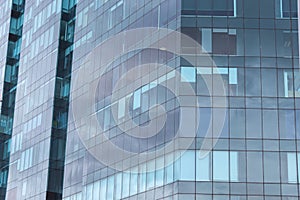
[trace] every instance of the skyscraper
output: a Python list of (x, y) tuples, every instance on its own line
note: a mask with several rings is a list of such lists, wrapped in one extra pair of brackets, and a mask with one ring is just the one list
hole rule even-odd
[(1, 146), (0, 199), (61, 199), (68, 200), (137, 199), (260, 200), (299, 199), (300, 156), (298, 152), (300, 132), (300, 82), (298, 24), (298, 0), (88, 0), (84, 1), (68, 0), (14, 0), (0, 2), (0, 60), (1, 74), (0, 85), (2, 96), (0, 130)]

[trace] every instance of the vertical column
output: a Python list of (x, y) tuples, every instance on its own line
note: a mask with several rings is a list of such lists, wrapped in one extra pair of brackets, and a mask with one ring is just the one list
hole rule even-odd
[(22, 39), (23, 17), (25, 2), (25, 0), (18, 0), (20, 1), (13, 0), (12, 3), (11, 14), (8, 43), (7, 50), (7, 54), (5, 66), (4, 85), (3, 84), (2, 102), (0, 120), (0, 183), (1, 181), (0, 190), (0, 199), (5, 199), (6, 190), (8, 173), (9, 168), (10, 148), (11, 138), (13, 125), (15, 102), (16, 91), (18, 80), (18, 74), (20, 55), (21, 45)]
[(62, 6), (60, 26), (60, 30), (59, 45), (57, 63), (56, 76), (54, 100), (53, 114), (51, 136), (50, 150), (49, 167), (47, 191), (47, 199), (55, 199), (57, 200), (62, 199), (63, 183), (64, 172), (65, 152), (68, 119), (69, 101), (72, 62), (73, 50), (74, 32), (75, 24), (76, 4), (76, 0), (68, 0), (66, 1), (62, 1)]

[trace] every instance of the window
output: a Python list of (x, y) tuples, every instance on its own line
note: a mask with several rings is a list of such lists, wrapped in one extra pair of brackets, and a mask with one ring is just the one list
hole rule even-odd
[(288, 178), (288, 182), (291, 183), (297, 183), (297, 165), (296, 154), (294, 153), (288, 153), (287, 156), (287, 164)]
[(115, 4), (115, 5), (110, 8), (108, 24), (108, 27), (111, 28), (115, 25), (119, 23), (123, 19), (124, 15), (124, 11), (123, 0), (120, 1)]
[(198, 153), (197, 152), (196, 159), (196, 180), (199, 181), (207, 181), (211, 180), (211, 170), (210, 166), (211, 162), (210, 154), (203, 158), (200, 158), (200, 154)]
[(134, 172), (132, 174), (131, 172), (130, 181), (130, 195), (135, 195), (137, 193), (138, 187), (138, 174)]
[(11, 18), (10, 27), (10, 33), (16, 34), (19, 35), (21, 34), (21, 30), (23, 23), (23, 18), (21, 17), (17, 18)]
[(69, 94), (70, 88), (70, 81), (67, 79), (62, 79), (64, 78), (57, 77), (57, 82), (56, 86), (57, 84), (56, 97), (59, 98), (67, 98)]
[(181, 67), (181, 81), (184, 82), (194, 82), (192, 83), (196, 82), (196, 71), (194, 67)]
[[(279, 0), (279, 2), (277, 1), (277, 8), (278, 6), (280, 10), (280, 12), (279, 13), (281, 18), (296, 18), (298, 16), (297, 5), (297, 0)], [(279, 6), (278, 5), (279, 3)]]
[(212, 52), (215, 54), (223, 54), (228, 55), (226, 54), (235, 55), (236, 53), (237, 46), (236, 37), (236, 30), (234, 29), (229, 29), (229, 31), (226, 29), (215, 29), (213, 30), (212, 39)]
[(261, 72), (262, 81), (261, 79), (262, 85), (262, 94), (263, 96), (272, 97), (277, 97), (277, 70), (275, 69), (262, 69)]
[(62, 7), (63, 5), (63, 11), (68, 12), (69, 12), (70, 9), (73, 8), (76, 3), (76, 1), (74, 0), (64, 0), (63, 3)]
[(170, 163), (167, 167), (166, 165), (165, 171), (165, 175), (166, 173), (165, 178), (166, 178), (165, 183), (166, 184), (173, 182), (174, 176), (174, 169), (173, 171), (174, 167), (173, 162), (172, 163), (173, 159), (173, 158), (172, 154), (170, 155), (168, 155), (164, 158), (166, 159), (166, 163)]
[(146, 165), (144, 165), (140, 166), (141, 169), (139, 170), (143, 172), (144, 173), (139, 173), (139, 192), (144, 192), (146, 189), (146, 175), (148, 175), (144, 172), (146, 169)]
[(75, 24), (75, 20), (72, 20), (68, 22), (67, 21), (66, 26), (65, 34), (64, 36), (66, 41), (72, 42), (73, 41), (74, 33)]
[(191, 180), (195, 180), (195, 151), (187, 150), (189, 151), (184, 152), (180, 159), (181, 161), (181, 165), (180, 172), (181, 170), (180, 176), (180, 180), (187, 180), (185, 181)]
[(98, 181), (94, 183), (93, 186), (93, 199), (95, 199), (99, 196), (100, 192), (100, 181)]
[(7, 64), (6, 66), (5, 75), (5, 81), (8, 82), (12, 83), (16, 81), (17, 79), (17, 73), (18, 63), (16, 63), (16, 64), (12, 66)]
[[(128, 197), (129, 195), (129, 190), (130, 178), (130, 174), (128, 173), (123, 173), (123, 177), (122, 192), (122, 198)], [(105, 199), (105, 197), (103, 198), (99, 198), (101, 199)]]
[(122, 173), (118, 173), (115, 177), (115, 187), (116, 185), (115, 192), (115, 197), (116, 199), (120, 199), (121, 198), (122, 188)]
[(102, 179), (104, 180), (101, 180), (100, 185), (100, 199), (106, 199), (107, 184), (107, 180), (106, 179)]
[(260, 152), (247, 152), (247, 178), (248, 182), (262, 182), (263, 180), (263, 171), (262, 166), (263, 168), (262, 159), (262, 153)]
[(99, 8), (103, 5), (104, 1), (102, 0), (95, 0), (95, 10)]
[(140, 108), (141, 104), (141, 89), (138, 89), (138, 90), (134, 92), (133, 99), (133, 110), (138, 109), (136, 108)]
[[(181, 30), (183, 34), (187, 35), (196, 41), (202, 46), (202, 50), (208, 53), (230, 55), (244, 54), (242, 53), (244, 48), (241, 44), (242, 42), (237, 43), (237, 40), (243, 40), (243, 30), (241, 33), (241, 30), (237, 29), (229, 29), (213, 28), (215, 29), (207, 28), (195, 28), (185, 27), (181, 29)], [(188, 44), (182, 43), (185, 49), (191, 48), (192, 47)]]
[(276, 183), (280, 182), (280, 173), (279, 162), (280, 164), (279, 158), (279, 154), (276, 152), (264, 152), (263, 157), (264, 166), (263, 164), (264, 170), (264, 182), (267, 182)]
[(213, 179), (217, 181), (228, 181), (229, 179), (229, 173), (228, 152), (214, 151), (213, 154)]
[(108, 181), (107, 186), (108, 184), (107, 191), (107, 195), (106, 199), (109, 200), (113, 200), (114, 192), (114, 176), (112, 176), (108, 178)]
[(213, 52), (212, 51), (212, 33), (211, 29), (204, 28), (203, 30), (202, 28), (202, 36), (201, 40), (202, 40), (201, 42), (203, 50), (209, 53)]
[[(293, 77), (293, 71), (288, 69), (279, 69), (278, 72), (278, 89), (279, 97), (293, 97), (294, 95), (294, 90), (296, 93), (296, 95), (298, 95), (299, 89), (299, 77), (297, 77), (297, 73), (295, 73), (295, 79)], [(294, 81), (295, 81), (295, 87), (298, 87), (294, 89)], [(297, 81), (298, 84), (296, 84)]]
[(230, 152), (230, 181), (238, 181), (238, 153), (236, 152)]
[(236, 0), (182, 0), (182, 5), (183, 9), (182, 14), (186, 14), (210, 16), (236, 16)]
[(294, 83), (295, 97), (300, 97), (300, 71), (296, 71), (295, 69), (294, 74)]
[[(225, 68), (217, 67), (219, 68), (202, 67), (198, 67), (197, 70), (197, 93), (201, 95), (208, 95), (207, 86), (208, 86), (204, 80), (209, 81), (215, 81), (214, 77), (221, 75), (223, 79), (225, 88), (225, 92), (231, 92), (229, 93), (232, 95), (236, 95), (238, 94), (238, 90), (242, 89), (243, 85), (243, 82), (238, 80), (242, 76), (238, 76), (238, 72), (242, 69), (232, 68)], [(216, 95), (223, 95), (225, 94), (221, 91), (215, 90), (214, 93)], [(227, 86), (229, 90), (230, 91), (227, 91)]]
[(67, 126), (67, 112), (63, 111), (56, 111), (54, 114), (54, 118), (52, 126), (55, 128), (60, 129), (65, 129)]
[(155, 181), (156, 179), (155, 187), (159, 187), (163, 185), (164, 185), (164, 169), (160, 169), (155, 171), (156, 175)]
[(125, 110), (126, 102), (126, 98), (125, 97), (121, 99), (120, 98), (118, 105), (118, 118), (120, 119), (124, 117), (125, 115)]

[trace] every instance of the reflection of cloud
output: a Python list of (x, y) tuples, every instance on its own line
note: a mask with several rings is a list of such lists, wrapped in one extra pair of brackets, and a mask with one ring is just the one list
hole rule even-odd
[[(163, 48), (167, 51), (184, 59), (189, 62), (191, 67), (202, 66), (211, 66), (213, 63), (209, 55), (202, 51), (201, 46), (195, 41), (187, 36), (173, 30), (152, 28), (141, 28), (123, 32), (116, 35), (101, 44), (92, 51), (86, 58), (78, 71), (72, 86), (72, 101), (74, 121), (80, 138), (87, 149), (94, 157), (104, 164), (119, 171), (130, 170), (134, 167), (146, 162), (163, 157), (170, 152), (174, 154), (174, 159), (164, 163), (160, 163), (155, 168), (146, 168), (147, 172), (166, 166), (180, 157), (185, 150), (189, 148), (194, 141), (199, 124), (199, 112), (198, 99), (194, 89), (189, 81), (182, 81), (182, 76), (178, 70), (163, 64), (153, 63), (136, 66), (123, 73), (117, 82), (115, 86), (109, 85), (109, 91), (99, 91), (106, 97), (107, 94), (112, 95), (107, 106), (110, 119), (113, 118), (116, 126), (121, 130), (121, 137), (115, 140), (115, 144), (109, 137), (112, 124), (107, 124), (107, 129), (103, 128), (97, 116), (97, 110), (103, 107), (96, 108), (96, 97), (99, 90), (99, 81), (108, 82), (112, 82), (111, 78), (103, 76), (107, 71), (108, 66), (117, 58), (127, 53), (146, 48), (159, 49)], [(132, 148), (138, 148), (146, 143), (140, 141), (149, 137), (156, 136), (167, 122), (166, 111), (160, 103), (156, 106), (150, 109), (149, 115), (150, 121), (142, 126), (134, 121), (128, 111), (129, 107), (129, 100), (134, 93), (142, 87), (151, 83), (162, 86), (171, 91), (174, 95), (179, 105), (180, 116), (178, 122), (178, 128), (170, 142), (165, 144), (160, 148), (154, 149), (151, 151), (144, 151), (143, 153), (131, 151)], [(212, 149), (216, 143), (222, 131), (225, 122), (227, 101), (226, 100), (226, 90), (221, 73), (216, 70), (217, 72), (214, 76), (213, 86), (207, 77), (202, 77), (208, 89), (208, 95), (217, 94), (221, 96), (217, 101), (212, 101), (212, 108), (225, 108), (223, 109), (214, 109), (213, 119), (210, 120), (205, 139), (200, 149), (201, 157), (206, 156)], [(121, 118), (119, 116), (119, 100), (125, 98), (122, 104), (125, 108)], [(181, 48), (185, 43), (194, 46), (192, 53)], [(120, 140), (125, 137), (131, 136), (138, 139), (127, 143), (126, 140)], [(172, 70), (172, 81), (168, 80), (169, 74)], [(141, 104), (140, 99), (137, 103), (137, 108)], [(130, 147), (131, 148), (124, 148), (124, 144)], [(178, 149), (182, 153), (175, 153)], [(212, 121), (218, 122), (220, 123), (212, 123)], [(142, 97), (139, 93), (138, 98)], [(157, 147), (160, 144), (155, 143)], [(107, 79), (103, 81), (102, 78)]]

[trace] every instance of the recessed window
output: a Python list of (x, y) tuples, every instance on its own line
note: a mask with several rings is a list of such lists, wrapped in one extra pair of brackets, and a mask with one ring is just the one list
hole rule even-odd
[(297, 18), (298, 14), (297, 7), (298, 9), (297, 4), (297, 0), (279, 0), (279, 5), (281, 18)]

